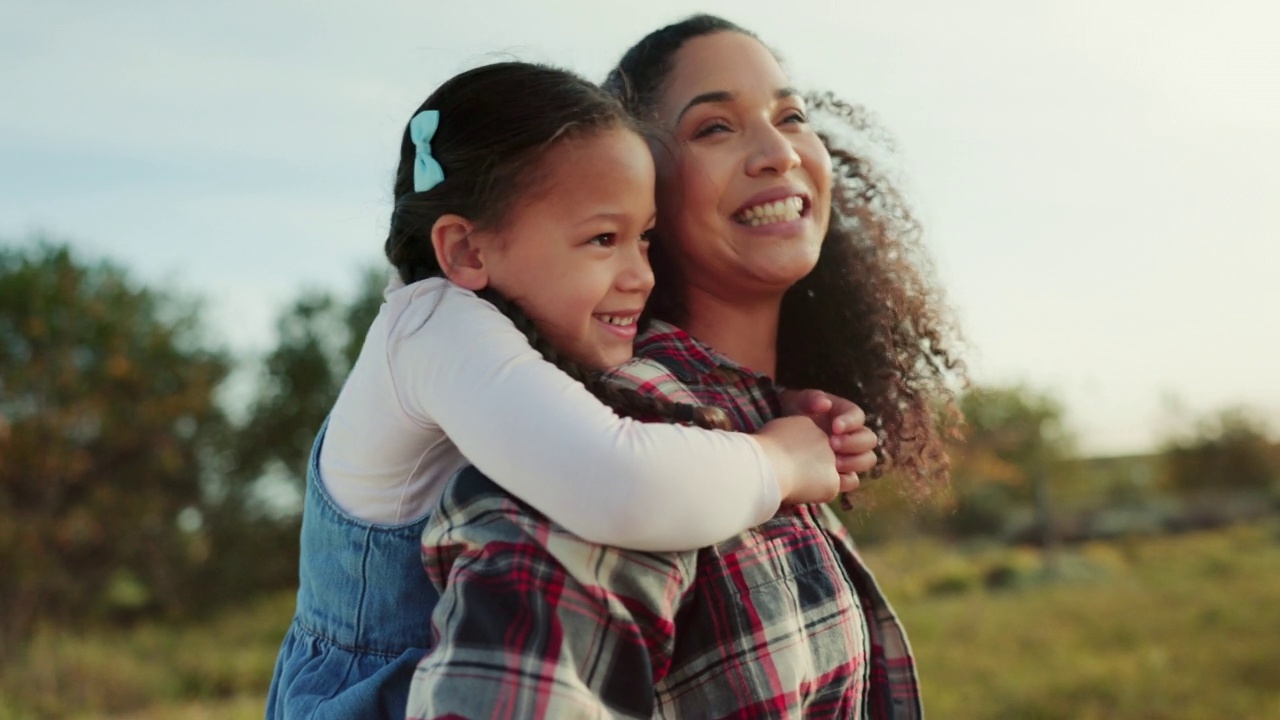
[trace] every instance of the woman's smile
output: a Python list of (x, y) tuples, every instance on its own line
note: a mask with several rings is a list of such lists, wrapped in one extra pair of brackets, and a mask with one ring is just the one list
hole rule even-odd
[(811, 218), (809, 197), (807, 193), (791, 188), (779, 188), (756, 194), (742, 207), (731, 215), (731, 220), (738, 225), (756, 234), (789, 236), (806, 232)]

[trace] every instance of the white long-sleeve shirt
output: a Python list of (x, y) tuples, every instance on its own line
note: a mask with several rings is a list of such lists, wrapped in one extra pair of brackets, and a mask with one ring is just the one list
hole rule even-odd
[(345, 511), (368, 522), (391, 524), (413, 521), (431, 511), (450, 476), (469, 464), (570, 531), (591, 542), (647, 551), (690, 550), (719, 542), (772, 517), (781, 503), (776, 478), (762, 448), (750, 435), (622, 419), (580, 384), (543, 359), (511, 321), (491, 304), (443, 279), (433, 278), (389, 291), (332, 411), (319, 461), (324, 488)]

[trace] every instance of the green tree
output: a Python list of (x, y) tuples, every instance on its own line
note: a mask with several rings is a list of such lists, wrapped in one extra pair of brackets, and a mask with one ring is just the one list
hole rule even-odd
[(216, 605), (296, 583), (299, 525), (298, 505), (280, 501), (282, 490), (299, 498), (304, 489), (307, 461), (316, 433), (331, 407), (361, 347), (369, 325), (381, 304), (386, 272), (372, 269), (363, 272), (355, 295), (348, 300), (322, 290), (304, 291), (278, 315), (276, 345), (263, 357), (258, 370), (253, 397), (230, 442), (230, 459), (209, 497), (202, 519), (202, 535), (209, 549), (205, 574), (218, 579), (218, 586), (205, 600)]
[(1169, 485), (1180, 491), (1201, 495), (1248, 491), (1265, 491), (1271, 489), (1280, 478), (1280, 466), (1272, 431), (1263, 415), (1256, 410), (1245, 407), (1230, 407), (1198, 420), (1192, 430), (1167, 440), (1161, 452), (1163, 470)]
[(256, 395), (238, 437), (236, 473), (245, 478), (288, 477), (299, 490), (303, 487), (307, 458), (317, 431), (330, 410), (363, 343), (367, 331), (380, 306), (387, 277), (383, 269), (369, 269), (362, 272), (356, 294), (347, 301), (326, 291), (305, 291), (278, 317), (276, 346), (265, 356), (259, 376)]
[(1048, 528), (1048, 486), (1051, 476), (1074, 451), (1074, 441), (1064, 422), (1064, 411), (1060, 402), (1050, 394), (1021, 386), (971, 388), (961, 399), (961, 408), (965, 416), (964, 443), (953, 451), (953, 484), (954, 511), (944, 518), (950, 531), (960, 534), (995, 534), (1005, 528), (1011, 514), (1016, 508), (1035, 507), (1040, 525)]
[(67, 246), (37, 242), (15, 247), (0, 247), (0, 568), (0, 662), (40, 617), (67, 620), (92, 616), (113, 600), (175, 612), (182, 608), (194, 552), (191, 535), (178, 525), (179, 514), (202, 503), (202, 485), (227, 428), (214, 394), (230, 369), (227, 355), (206, 343), (196, 303), (141, 286), (112, 263), (81, 260)]

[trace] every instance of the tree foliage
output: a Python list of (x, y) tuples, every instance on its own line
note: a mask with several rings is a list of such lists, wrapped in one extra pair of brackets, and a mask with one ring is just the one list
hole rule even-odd
[(1037, 482), (1045, 482), (1060, 462), (1074, 454), (1074, 440), (1064, 424), (1064, 407), (1052, 395), (1021, 386), (974, 387), (963, 395), (960, 404), (965, 417), (964, 442), (953, 452), (953, 483), (954, 511), (945, 521), (950, 530), (962, 534), (990, 534), (1001, 530), (1013, 507), (1033, 503)]
[(225, 469), (219, 474), (204, 511), (202, 535), (211, 550), (203, 572), (218, 580), (217, 595), (208, 599), (215, 604), (290, 585), (297, 580), (299, 518), (296, 505), (265, 500), (280, 495), (283, 486), (299, 499), (303, 491), (308, 457), (318, 429), (331, 408), (363, 342), (368, 326), (381, 304), (386, 277), (383, 271), (365, 270), (356, 295), (348, 300), (326, 291), (304, 291), (278, 315), (276, 345), (262, 358), (246, 416), (235, 428)]
[(204, 344), (197, 305), (141, 286), (114, 264), (81, 260), (65, 246), (38, 242), (24, 247), (0, 247), (0, 568), (0, 598), (0, 655), (27, 631), (37, 616), (66, 620), (97, 613), (114, 598), (174, 611), (182, 606), (193, 550), (190, 537), (175, 520), (184, 510), (200, 506), (205, 473), (228, 426), (214, 394), (230, 369), (227, 355)]
[(1198, 494), (1244, 491), (1264, 491), (1273, 487), (1280, 478), (1280, 462), (1271, 429), (1262, 413), (1246, 407), (1231, 407), (1199, 419), (1191, 431), (1167, 440), (1161, 453), (1164, 474), (1170, 485), (1177, 490)]
[(305, 464), (316, 433), (332, 406), (363, 343), (368, 327), (380, 307), (386, 272), (368, 269), (363, 274), (355, 297), (345, 301), (329, 292), (304, 291), (278, 318), (276, 347), (266, 355), (257, 385), (258, 389), (237, 444), (237, 473), (251, 478), (270, 473), (290, 478), (300, 490), (305, 476)]

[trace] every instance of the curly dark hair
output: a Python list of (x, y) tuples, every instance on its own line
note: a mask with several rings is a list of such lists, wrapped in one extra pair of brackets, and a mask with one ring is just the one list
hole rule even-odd
[[(444, 275), (431, 241), (432, 228), (441, 215), (456, 214), (467, 218), (481, 229), (502, 227), (519, 196), (537, 185), (544, 157), (562, 142), (618, 128), (635, 129), (635, 124), (615, 98), (571, 72), (530, 63), (504, 62), (484, 66), (458, 74), (432, 93), (413, 114), (432, 109), (440, 112), (440, 124), (431, 141), (432, 154), (444, 171), (445, 179), (427, 191), (414, 191), (413, 174), (416, 152), (407, 125), (402, 137), (399, 163), (393, 190), (395, 199), (384, 253), (406, 284)], [(644, 418), (690, 423), (709, 429), (729, 429), (729, 418), (723, 409), (685, 405), (649, 397), (608, 381), (599, 370), (585, 367), (562, 354), (546, 339), (519, 306), (489, 287), (477, 294), (508, 316), (542, 355), (620, 413)]]
[[(866, 411), (869, 425), (880, 437), (878, 473), (890, 469), (907, 478), (910, 493), (919, 499), (947, 480), (950, 466), (945, 442), (955, 436), (961, 417), (954, 393), (967, 380), (966, 368), (955, 350), (959, 334), (933, 278), (932, 265), (922, 245), (920, 226), (902, 195), (870, 161), (845, 145), (848, 135), (878, 137), (884, 134), (865, 110), (827, 92), (806, 94), (811, 117), (831, 120), (839, 132), (818, 131), (834, 163), (831, 218), (816, 267), (785, 294), (779, 323), (777, 381), (792, 388), (819, 388), (854, 401)], [(654, 123), (662, 90), (682, 46), (693, 38), (729, 31), (759, 40), (756, 35), (724, 19), (708, 15), (696, 15), (651, 33), (627, 51), (603, 84), (641, 123)], [(657, 283), (649, 308), (656, 317), (678, 324), (686, 318), (683, 293), (665, 243), (655, 243), (650, 252)]]

